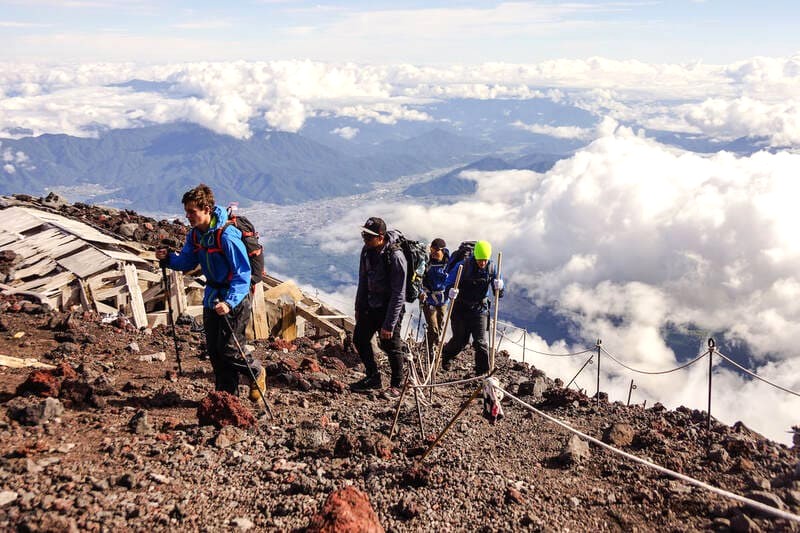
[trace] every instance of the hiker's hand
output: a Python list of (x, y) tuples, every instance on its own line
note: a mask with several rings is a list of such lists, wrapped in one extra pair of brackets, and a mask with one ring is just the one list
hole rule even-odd
[(159, 261), (162, 261), (167, 258), (168, 254), (168, 250), (165, 248), (158, 248), (155, 253), (156, 257)]
[(499, 292), (503, 290), (504, 288), (504, 280), (502, 279), (496, 279), (493, 281), (493, 285), (495, 292)]
[(391, 330), (387, 330), (382, 328), (380, 332), (380, 338), (383, 339), (387, 340), (392, 338), (392, 332)]
[(230, 308), (227, 303), (223, 302), (219, 302), (214, 306), (214, 311), (220, 316), (228, 314), (230, 312)]
[(448, 293), (448, 297), (452, 300), (454, 300), (457, 298), (459, 293), (459, 289), (455, 288), (451, 288)]
[(426, 300), (427, 296), (427, 292), (425, 291), (421, 291), (419, 295), (419, 298), (420, 302), (424, 302)]

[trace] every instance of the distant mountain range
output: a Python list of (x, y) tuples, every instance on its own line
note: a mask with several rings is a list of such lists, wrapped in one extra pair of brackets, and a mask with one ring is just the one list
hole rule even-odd
[(427, 171), (478, 157), (492, 149), (489, 143), (457, 135), (440, 129), (432, 129), (409, 139), (385, 141), (369, 155), (361, 157), (349, 155), (299, 134), (283, 132), (259, 132), (246, 141), (218, 134), (196, 125), (182, 123), (103, 132), (98, 138), (81, 138), (64, 135), (46, 135), (16, 139), (0, 139), (3, 151), (24, 153), (25, 163), (15, 165), (13, 172), (4, 171), (0, 187), (0, 194), (17, 193), (42, 194), (48, 189), (94, 183), (113, 191), (95, 197), (92, 201), (110, 203), (122, 198), (131, 207), (149, 210), (174, 208), (184, 191), (202, 181), (210, 185), (221, 198), (237, 199), (244, 205), (257, 201), (283, 204), (354, 193), (370, 189), (372, 182), (388, 181), (404, 175)]

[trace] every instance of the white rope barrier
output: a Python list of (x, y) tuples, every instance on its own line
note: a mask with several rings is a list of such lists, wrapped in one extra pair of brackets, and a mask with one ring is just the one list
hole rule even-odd
[(708, 355), (709, 351), (705, 352), (694, 359), (682, 365), (668, 370), (660, 371), (646, 371), (634, 368), (627, 365), (615, 357), (601, 346), (602, 352), (606, 354), (611, 359), (628, 370), (641, 374), (652, 375), (657, 375), (666, 374), (680, 370), (690, 366)]
[(736, 367), (747, 374), (772, 386), (783, 391), (794, 395), (800, 397), (800, 393), (797, 392), (774, 383), (764, 378), (744, 367), (740, 365), (731, 359), (727, 356), (717, 350), (716, 354), (717, 353), (725, 360), (730, 364)]
[(451, 386), (469, 383), (488, 379), (486, 375), (482, 375), (474, 377), (451, 381), (423, 384), (416, 384), (411, 386), (414, 388), (434, 388), (438, 387)]
[(696, 479), (666, 468), (644, 459), (618, 449), (586, 434), (557, 419), (550, 416), (532, 406), (499, 387), (495, 388), (514, 401), (533, 412), (571, 432), (603, 448), (672, 477), (749, 506), (776, 517), (785, 519), (800, 523), (800, 516), (770, 506), (709, 484)]

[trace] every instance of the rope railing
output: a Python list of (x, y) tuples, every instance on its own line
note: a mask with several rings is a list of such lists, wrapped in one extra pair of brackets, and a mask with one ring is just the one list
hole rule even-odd
[(495, 386), (498, 391), (520, 405), (551, 422), (584, 439), (594, 444), (633, 461), (656, 470), (661, 473), (722, 496), (739, 502), (775, 517), (800, 523), (800, 516), (765, 504), (709, 484), (686, 475), (664, 467), (650, 461), (616, 448), (584, 433), (557, 419), (548, 415), (513, 395), (509, 392), (499, 387)]
[(793, 395), (800, 397), (800, 393), (797, 392), (779, 385), (757, 374), (737, 363), (727, 356), (717, 350), (716, 354), (718, 354), (726, 361), (740, 370), (753, 377), (776, 388)]
[(647, 371), (634, 368), (624, 363), (615, 357), (604, 348), (601, 346), (602, 352), (621, 366), (633, 372), (641, 374), (652, 375), (661, 375), (670, 373), (689, 367), (710, 353), (707, 351), (701, 354), (694, 359), (674, 368), (661, 371)]

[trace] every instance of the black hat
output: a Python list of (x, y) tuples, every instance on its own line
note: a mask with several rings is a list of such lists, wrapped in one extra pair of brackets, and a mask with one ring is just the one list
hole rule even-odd
[(386, 231), (386, 225), (384, 221), (380, 218), (375, 217), (371, 217), (367, 219), (367, 220), (361, 230), (370, 234), (375, 235), (385, 235)]
[(431, 247), (435, 249), (440, 250), (446, 248), (446, 244), (444, 240), (441, 238), (435, 238), (431, 243)]

